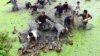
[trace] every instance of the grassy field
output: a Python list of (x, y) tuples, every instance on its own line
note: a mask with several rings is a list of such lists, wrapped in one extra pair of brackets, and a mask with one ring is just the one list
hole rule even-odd
[[(67, 45), (63, 45), (62, 49), (63, 49), (61, 53), (56, 53), (55, 51), (51, 51), (46, 53), (42, 53), (41, 51), (40, 56), (100, 56), (100, 42), (99, 44), (100, 40), (100, 3), (99, 5), (100, 1), (100, 0), (97, 1), (85, 2), (82, 1), (81, 6), (81, 11), (85, 9), (89, 10), (89, 12), (93, 17), (92, 21), (91, 19), (89, 23), (92, 24), (93, 24), (93, 28), (90, 30), (85, 31), (81, 30), (74, 30), (74, 36), (70, 38), (74, 41), (74, 45), (73, 46)], [(8, 53), (10, 54), (7, 56), (18, 56), (18, 49), (20, 46), (20, 44), (18, 40), (17, 35), (14, 35), (12, 34), (13, 28), (15, 25), (17, 29), (21, 30), (25, 29), (30, 21), (34, 18), (36, 17), (34, 16), (30, 16), (30, 11), (28, 10), (22, 9), (17, 12), (10, 12), (11, 10), (12, 5), (10, 4), (6, 6), (3, 5), (9, 0), (2, 0), (0, 3), (0, 32), (9, 32), (9, 36), (11, 39), (15, 39), (15, 40), (12, 44), (12, 48)], [(51, 4), (53, 5), (47, 6), (48, 7), (44, 10), (47, 12), (49, 12), (48, 8), (49, 9), (52, 9), (54, 6), (55, 5), (60, 2), (64, 3), (65, 0), (58, 0), (58, 2)], [(22, 7), (23, 3), (24, 2), (28, 0), (23, 1), (25, 0), (20, 0), (18, 1), (21, 5)], [(73, 0), (66, 0), (70, 3), (76, 2)], [(52, 16), (52, 14), (49, 15)], [(22, 2), (19, 2), (20, 1)]]

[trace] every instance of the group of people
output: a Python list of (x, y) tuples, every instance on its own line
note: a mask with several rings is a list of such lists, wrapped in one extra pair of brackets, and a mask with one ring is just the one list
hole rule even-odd
[[(81, 15), (82, 19), (82, 22), (83, 26), (82, 24), (83, 29), (86, 29), (88, 21), (91, 20), (89, 19), (93, 17), (87, 12), (89, 11), (85, 10), (84, 10), (82, 14), (79, 14), (80, 8), (80, 1), (75, 2), (77, 3), (77, 4), (73, 10), (67, 2), (66, 2), (62, 5), (63, 4), (59, 3), (60, 4), (54, 7), (56, 9), (55, 14), (56, 17), (58, 15), (60, 19), (62, 15), (62, 13), (67, 13), (70, 9), (72, 11), (72, 15), (66, 15), (66, 16), (63, 22), (64, 25), (61, 24), (54, 21), (55, 19), (54, 20), (50, 19), (52, 18), (45, 14), (47, 13), (44, 11), (40, 12), (40, 13), (35, 20), (35, 22), (40, 26), (36, 29), (39, 31), (50, 30), (54, 30), (52, 31), (57, 32), (57, 34), (58, 40), (61, 34), (65, 34), (65, 33), (69, 35), (67, 36), (72, 36), (72, 23), (74, 18), (73, 17), (75, 16), (80, 17)], [(28, 9), (31, 8), (32, 9), (32, 13), (31, 14), (35, 13), (33, 12), (35, 11), (36, 13), (39, 5), (37, 5), (39, 2), (40, 6), (41, 4), (43, 8), (45, 4), (46, 6), (45, 1), (46, 0), (38, 0), (36, 1), (38, 2), (33, 5), (30, 5), (32, 4), (28, 2), (26, 5), (27, 10)], [(28, 38), (28, 42), (32, 42), (37, 41), (38, 37), (37, 31), (35, 30), (31, 30), (28, 35), (27, 38)], [(10, 3), (13, 3), (14, 2), (14, 8), (13, 6), (14, 10), (16, 7), (18, 10), (17, 4), (15, 2), (17, 0), (12, 0), (10, 1), (14, 1)], [(50, 27), (50, 23), (46, 20), (52, 21), (50, 22), (54, 23), (54, 25), (51, 29)], [(47, 0), (47, 3), (51, 4), (51, 0)], [(46, 29), (47, 26), (48, 29)]]
[[(34, 6), (35, 6), (36, 9), (36, 4), (39, 4), (43, 9), (44, 7), (48, 2), (50, 6), (51, 4), (51, 3), (53, 0), (37, 0), (37, 1)], [(13, 5), (12, 10), (12, 11), (16, 11), (19, 10), (17, 0), (9, 0), (4, 6), (10, 3)], [(26, 5), (27, 9), (31, 7), (32, 5), (30, 2), (27, 2)], [(57, 0), (54, 0), (55, 1)], [(32, 7), (32, 8), (33, 8), (34, 7)]]
[[(60, 18), (62, 15), (62, 13), (66, 13), (70, 10), (73, 12), (72, 15), (68, 15), (70, 16), (66, 15), (66, 16), (63, 23), (65, 25), (63, 25), (59, 23), (57, 23), (44, 13), (46, 12), (44, 11), (40, 12), (39, 17), (38, 15), (35, 21), (39, 26), (38, 29), (39, 31), (44, 30), (46, 30), (46, 26), (49, 30), (50, 28), (49, 24), (50, 25), (47, 21), (48, 20), (54, 23), (54, 27), (51, 29), (55, 31), (55, 29), (57, 33), (57, 37), (59, 37), (61, 33), (66, 33), (70, 36), (72, 36), (72, 31), (71, 33), (72, 27), (72, 23), (74, 18), (73, 17), (74, 15), (78, 17), (82, 16), (82, 20), (83, 26), (82, 24), (83, 29), (86, 29), (87, 24), (89, 19), (93, 17), (87, 12), (89, 11), (85, 10), (84, 10), (82, 14), (79, 14), (80, 8), (80, 1), (77, 1), (76, 4), (75, 8), (73, 10), (70, 5), (66, 2), (64, 4), (60, 3), (56, 6), (54, 8), (56, 9), (55, 14), (56, 17), (58, 15)], [(26, 3), (26, 7), (27, 9), (31, 8), (32, 9), (32, 13), (30, 14), (33, 14), (35, 10), (36, 13), (39, 5), (37, 5), (38, 3), (44, 7), (45, 4), (46, 6), (45, 1), (46, 0), (37, 0), (37, 4), (36, 2), (33, 6), (30, 2)], [(11, 0), (8, 2), (6, 3), (12, 3), (14, 5), (13, 9), (17, 8), (18, 10), (17, 3), (16, 4), (17, 0)], [(50, 4), (51, 0), (47, 0), (47, 1), (50, 5), (51, 3)], [(30, 34), (29, 35), (30, 37)]]
[[(72, 31), (71, 33), (72, 28), (71, 24), (72, 26), (73, 16), (74, 15), (72, 15), (65, 17), (63, 24), (64, 22), (64, 25), (63, 25), (59, 23), (57, 23), (48, 16), (45, 14), (45, 11), (41, 11), (43, 12), (40, 12), (39, 17), (38, 15), (35, 21), (39, 26), (38, 29), (40, 31), (44, 29), (45, 29), (46, 26), (49, 27), (48, 22), (45, 20), (48, 20), (54, 23), (54, 27), (51, 29), (56, 30), (58, 39), (60, 35), (62, 33), (66, 33), (70, 36), (72, 36)], [(79, 10), (78, 11), (79, 7), (79, 3), (81, 3), (79, 1), (77, 2), (78, 6), (76, 6), (76, 12), (75, 10), (73, 11), (77, 14), (75, 15), (79, 17), (81, 16), (82, 17), (82, 21), (83, 25), (82, 24), (83, 29), (86, 29), (87, 25), (88, 22), (91, 17), (92, 19), (92, 17), (88, 12), (87, 10), (84, 10), (82, 14), (78, 14)], [(54, 8), (57, 8), (56, 12), (56, 14), (57, 12), (60, 17), (62, 12), (63, 14), (63, 10), (67, 12), (67, 11), (69, 7), (67, 3), (66, 1), (65, 3), (62, 7), (60, 2), (59, 5)]]

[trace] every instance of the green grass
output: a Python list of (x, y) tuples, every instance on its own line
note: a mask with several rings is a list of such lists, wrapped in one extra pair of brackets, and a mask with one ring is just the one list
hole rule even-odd
[[(46, 53), (42, 53), (41, 51), (40, 56), (99, 56), (100, 54), (100, 42), (99, 44), (100, 40), (100, 22), (99, 24), (100, 20), (100, 9), (99, 5), (100, 1), (94, 1), (92, 2), (82, 2), (81, 7), (81, 12), (84, 9), (88, 9), (89, 11), (89, 13), (91, 13), (93, 17), (92, 21), (91, 19), (89, 23), (93, 24), (94, 28), (90, 30), (84, 31), (82, 30), (78, 31), (80, 30), (75, 30), (74, 33), (74, 37), (72, 37), (70, 38), (74, 41), (74, 45), (73, 46), (67, 45), (63, 45), (62, 49), (63, 49), (61, 53), (56, 53), (55, 51), (51, 51)], [(11, 39), (15, 39), (15, 40), (12, 45), (12, 49), (9, 51), (9, 55), (7, 56), (18, 56), (18, 49), (20, 46), (20, 44), (18, 40), (17, 35), (14, 35), (12, 34), (13, 28), (15, 25), (17, 29), (22, 30), (26, 28), (28, 23), (30, 22), (32, 18), (33, 18), (35, 17), (31, 17), (29, 11), (25, 10), (24, 9), (17, 12), (10, 12), (10, 10), (12, 6), (11, 4), (10, 4), (6, 6), (2, 6), (8, 1), (4, 0), (1, 2), (0, 3), (0, 32), (9, 32), (9, 36)], [(65, 0), (59, 0), (59, 2), (63, 2)], [(73, 0), (68, 0), (68, 2), (70, 2)], [(51, 6), (50, 8), (52, 8), (52, 4)], [(46, 7), (48, 8), (50, 7)], [(46, 11), (48, 11), (47, 9)]]

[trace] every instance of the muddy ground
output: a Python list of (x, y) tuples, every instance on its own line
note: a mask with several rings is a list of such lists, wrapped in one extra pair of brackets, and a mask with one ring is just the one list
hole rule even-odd
[[(85, 9), (89, 10), (89, 14), (90, 12), (93, 17), (93, 19), (89, 21), (89, 24), (92, 24), (94, 28), (93, 28), (90, 30), (85, 31), (83, 30), (77, 30), (79, 29), (74, 30), (74, 36), (69, 38), (72, 39), (74, 41), (74, 45), (73, 46), (67, 45), (63, 45), (62, 49), (63, 49), (61, 53), (57, 53), (54, 51), (50, 51), (46, 53), (41, 52), (40, 55), (41, 56), (99, 56), (100, 54), (100, 42), (99, 44), (100, 40), (100, 24), (99, 26), (100, 18), (99, 20), (100, 16), (100, 5), (99, 7), (100, 0), (94, 1), (96, 0), (94, 0), (90, 2), (85, 2), (82, 0), (80, 1), (82, 1), (81, 4), (81, 11), (80, 13)], [(22, 0), (18, 1), (19, 5), (21, 9), (22, 10), (20, 10), (17, 12), (11, 12), (11, 9), (12, 5), (10, 4), (6, 6), (3, 5), (8, 1), (6, 0), (2, 0), (4, 1), (0, 2), (0, 7), (1, 5), (0, 10), (0, 31), (2, 32), (6, 31), (9, 32), (9, 36), (14, 39), (17, 40), (13, 42), (13, 46), (11, 50), (9, 52), (9, 56), (18, 56), (18, 49), (20, 46), (19, 39), (18, 41), (17, 35), (13, 35), (12, 32), (13, 27), (16, 26), (17, 29), (19, 29), (19, 31), (24, 31), (21, 29), (26, 29), (28, 25), (31, 21), (31, 20), (35, 19), (36, 15), (32, 16), (30, 14), (30, 10), (28, 10), (24, 9), (24, 2), (29, 0)], [(60, 19), (62, 20), (64, 19), (64, 15), (62, 18), (55, 18), (53, 14), (54, 14), (54, 10), (53, 7), (59, 3), (59, 2), (64, 3), (65, 0), (59, 0), (51, 5), (47, 5), (46, 8), (47, 9), (43, 9), (41, 10), (45, 10), (50, 17), (52, 17), (52, 19), (56, 20)], [(73, 4), (74, 4), (76, 0), (75, 1), (71, 0), (68, 0), (68, 3)], [(35, 2), (33, 1), (32, 1), (33, 3)], [(40, 9), (39, 11), (41, 11)]]

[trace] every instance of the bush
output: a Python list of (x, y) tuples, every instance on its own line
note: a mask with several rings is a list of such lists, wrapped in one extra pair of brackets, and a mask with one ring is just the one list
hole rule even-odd
[(0, 32), (0, 55), (5, 56), (7, 56), (7, 54), (11, 48), (12, 47), (11, 42), (12, 41), (9, 37), (9, 33), (7, 32), (2, 33), (4, 32)]

